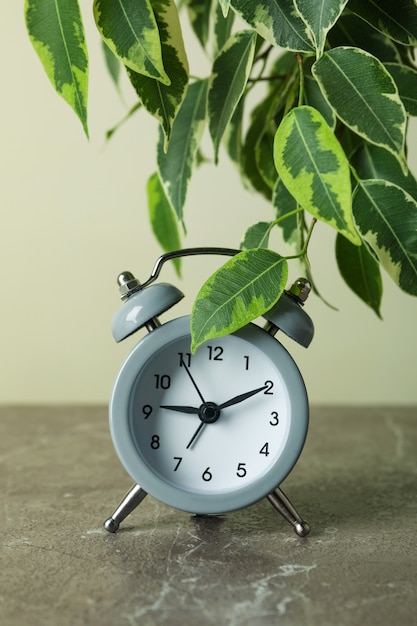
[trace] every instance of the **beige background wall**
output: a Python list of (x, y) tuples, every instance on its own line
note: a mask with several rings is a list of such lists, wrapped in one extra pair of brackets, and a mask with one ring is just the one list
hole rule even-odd
[[(91, 80), (90, 85), (90, 142), (85, 141), (80, 124), (65, 103), (53, 92), (26, 37), (21, 2), (2, 2), (0, 9), (0, 55), (2, 86), (0, 104), (0, 203), (1, 366), (0, 403), (106, 403), (113, 378), (133, 341), (115, 345), (110, 334), (110, 320), (119, 303), (115, 277), (124, 269), (132, 269), (143, 281), (147, 278), (160, 251), (151, 234), (146, 215), (145, 181), (155, 168), (154, 143), (156, 123), (143, 113), (122, 128), (107, 146), (103, 133), (123, 116), (125, 110), (106, 75), (92, 22), (90, 2), (81, 2), (90, 35)], [(402, 293), (386, 277), (382, 322), (340, 282), (333, 258), (334, 235), (326, 226), (318, 226), (314, 234), (311, 252), (314, 274), (324, 296), (340, 309), (338, 313), (328, 308), (313, 295), (307, 306), (316, 326), (316, 337), (308, 351), (286, 342), (305, 376), (312, 403), (417, 403), (416, 342), (417, 300)], [(220, 168), (206, 167), (195, 174), (186, 211), (188, 235), (183, 244), (238, 246), (242, 233), (250, 223), (272, 216), (268, 206), (257, 197), (241, 190), (237, 173), (224, 157)], [(200, 283), (221, 262), (212, 258), (185, 262), (183, 279), (180, 283), (168, 267), (162, 279), (175, 282), (188, 296), (169, 316), (188, 313)], [(417, 131), (415, 124), (410, 143), (415, 173), (417, 169), (415, 142)], [(297, 278), (297, 268), (291, 268), (291, 279)]]

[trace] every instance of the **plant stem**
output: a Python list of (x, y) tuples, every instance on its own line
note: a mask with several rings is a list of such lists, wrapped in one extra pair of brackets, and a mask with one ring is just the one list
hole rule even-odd
[[(286, 257), (284, 257), (288, 260), (291, 260), (301, 258), (303, 257), (306, 258), (307, 254), (308, 247), (312, 234), (314, 227), (317, 222), (317, 218), (313, 217), (312, 221), (307, 232), (307, 235), (304, 244), (302, 248), (298, 254)], [(307, 261), (309, 265), (308, 259), (307, 257)]]
[(299, 75), (299, 89), (298, 106), (302, 106), (304, 99), (304, 76), (303, 59), (302, 54), (298, 52), (296, 55), (297, 63), (298, 63)]

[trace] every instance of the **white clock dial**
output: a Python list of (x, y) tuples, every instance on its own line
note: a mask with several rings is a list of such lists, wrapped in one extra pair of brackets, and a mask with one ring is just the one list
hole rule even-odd
[(156, 497), (170, 505), (197, 513), (219, 513), (236, 509), (256, 501), (271, 492), (288, 474), (300, 454), (307, 431), (308, 405), (303, 381), (294, 362), (284, 348), (272, 337), (258, 327), (251, 325), (239, 332), (205, 344), (191, 356), (190, 351), (189, 317), (175, 320), (153, 331), (138, 344), (126, 361), (115, 384), (111, 405), (111, 425), (113, 438), (121, 460), (136, 482)]

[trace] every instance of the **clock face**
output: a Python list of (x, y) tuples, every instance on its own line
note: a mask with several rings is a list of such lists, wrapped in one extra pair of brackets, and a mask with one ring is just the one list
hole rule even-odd
[(304, 384), (296, 365), (283, 346), (259, 327), (250, 325), (237, 333), (204, 344), (192, 355), (190, 351), (189, 316), (172, 321), (156, 329), (138, 343), (123, 365), (115, 384), (110, 405), (110, 418), (113, 441), (122, 462), (132, 477), (143, 489), (169, 505), (196, 513), (220, 513), (247, 506), (273, 491), (293, 468), (304, 443), (308, 422), (308, 404)]

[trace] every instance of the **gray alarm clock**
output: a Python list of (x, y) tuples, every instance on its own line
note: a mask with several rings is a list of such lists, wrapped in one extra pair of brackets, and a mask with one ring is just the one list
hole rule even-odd
[(168, 283), (154, 283), (165, 261), (176, 257), (200, 254), (237, 254), (237, 250), (218, 248), (195, 248), (167, 253), (159, 258), (149, 279), (142, 286), (128, 271), (121, 274), (118, 280), (124, 304), (113, 319), (113, 337), (119, 342), (143, 326), (150, 332), (139, 340), (122, 365), (114, 384), (109, 407), (111, 437), (120, 461), (136, 483), (104, 526), (110, 532), (115, 532), (124, 518), (149, 494), (165, 504), (190, 513), (202, 515), (222, 514), (246, 507), (266, 497), (291, 524), (298, 535), (307, 536), (309, 528), (279, 487), (296, 463), (302, 450), (308, 429), (309, 407), (304, 381), (293, 359), (275, 336), (279, 329), (307, 348), (314, 334), (312, 321), (302, 307), (310, 289), (306, 279), (299, 279), (264, 316), (268, 322), (264, 328), (252, 323), (232, 334), (205, 343), (191, 355), (190, 316), (184, 316), (161, 324), (156, 317), (182, 299), (183, 293)]

